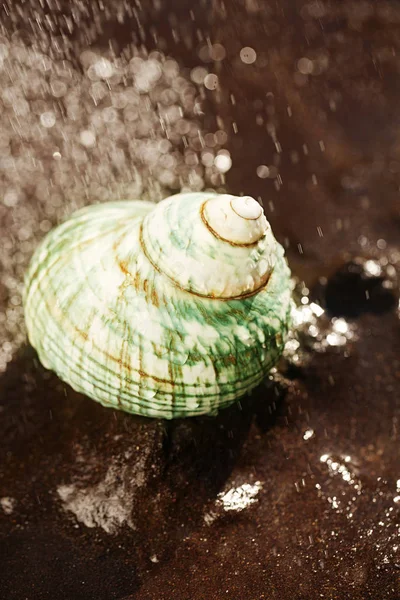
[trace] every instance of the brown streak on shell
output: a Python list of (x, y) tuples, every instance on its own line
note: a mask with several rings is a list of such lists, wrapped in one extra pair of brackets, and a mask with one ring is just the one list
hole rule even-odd
[[(133, 285), (138, 292), (141, 287), (140, 273), (136, 270), (134, 277), (129, 270), (127, 261), (117, 259), (117, 263), (119, 267), (124, 274), (130, 281)], [(146, 295), (146, 299), (158, 308), (160, 305), (160, 301), (155, 288), (154, 285), (151, 285), (148, 279), (144, 279), (142, 287)], [(129, 283), (125, 281), (121, 287), (121, 295)]]
[(122, 260), (118, 260), (118, 264), (122, 272), (126, 275), (131, 277), (131, 275), (129, 271), (127, 266), (127, 262)]
[[(77, 243), (73, 248), (74, 252), (77, 249), (81, 250), (84, 247), (91, 244), (96, 237), (95, 235), (89, 239), (82, 242)], [(38, 273), (42, 267), (42, 264), (39, 262), (37, 265), (36, 270), (29, 276), (29, 280), (26, 284), (28, 290), (33, 280), (37, 278)], [(51, 263), (51, 268), (66, 257), (61, 253), (55, 261)], [(102, 232), (106, 235), (120, 228), (119, 224), (118, 226), (112, 228), (106, 232)]]
[[(232, 203), (232, 199), (230, 202), (231, 210), (232, 208), (233, 212), (241, 218), (247, 220), (257, 220), (262, 213), (262, 212), (256, 217), (249, 217), (243, 216), (243, 215), (238, 213), (235, 209)], [(261, 206), (260, 207), (261, 209)]]
[(138, 290), (139, 292), (141, 285), (140, 273), (137, 270), (133, 279), (133, 284), (137, 292)]
[(155, 288), (156, 287), (152, 286), (151, 291), (150, 297), (153, 304), (155, 306), (158, 308), (160, 305), (160, 301)]
[[(169, 275), (163, 272), (158, 265), (154, 263), (147, 252), (143, 239), (143, 224), (141, 222), (139, 232), (139, 241), (143, 252), (147, 259), (156, 271), (170, 280), (176, 287), (182, 291), (201, 298), (206, 298), (214, 300), (227, 301), (238, 299), (242, 300), (255, 295), (261, 291), (262, 289), (267, 287), (269, 281), (273, 271), (270, 272), (268, 277), (264, 283), (253, 291), (233, 296), (217, 296), (213, 294), (202, 294), (193, 290), (189, 290), (180, 285), (178, 282)], [(253, 243), (248, 245), (254, 245)]]
[(147, 278), (144, 282), (143, 288), (146, 295), (146, 300), (147, 302), (152, 304), (157, 308), (159, 308), (160, 304), (160, 300), (157, 294), (154, 284), (154, 282), (150, 282)]
[[(141, 370), (132, 368), (133, 367), (125, 362), (123, 362), (122, 365), (127, 372), (135, 372), (142, 376), (148, 377), (149, 378), (160, 383), (169, 385), (174, 386), (174, 382), (167, 379), (161, 378), (154, 375), (148, 374)], [(118, 358), (100, 348), (92, 341), (93, 347), (116, 364), (120, 364)], [(87, 333), (78, 328), (78, 326), (70, 321), (69, 323), (76, 333), (85, 340), (88, 339)], [(47, 301), (40, 284), (38, 286), (38, 290), (40, 290), (41, 296), (44, 303), (50, 315), (52, 311)]]

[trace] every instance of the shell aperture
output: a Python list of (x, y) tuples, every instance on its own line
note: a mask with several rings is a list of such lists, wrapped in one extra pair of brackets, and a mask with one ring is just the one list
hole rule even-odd
[(173, 196), (157, 204), (141, 201), (123, 201), (90, 206), (77, 212), (47, 235), (33, 256), (26, 278), (24, 297), (25, 316), (29, 339), (44, 366), (55, 371), (62, 380), (104, 405), (145, 416), (167, 418), (215, 413), (256, 386), (280, 356), (288, 329), (291, 303), (290, 274), (282, 248), (276, 241), (259, 204), (253, 199), (206, 193), (187, 193)]

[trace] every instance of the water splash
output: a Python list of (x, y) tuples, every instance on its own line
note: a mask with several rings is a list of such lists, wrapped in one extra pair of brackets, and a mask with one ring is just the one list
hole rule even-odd
[(223, 190), (224, 174), (230, 169), (232, 162), (229, 152), (223, 148), (228, 139), (221, 118), (214, 130), (207, 128), (202, 107), (204, 82), (209, 70), (203, 67), (200, 79), (161, 52), (150, 52), (129, 46), (118, 58), (112, 52), (89, 49), (82, 52), (77, 65), (69, 61), (66, 42), (55, 53), (54, 37), (37, 47), (16, 36), (2, 35), (0, 39), (0, 102), (2, 106), (2, 129), (0, 133), (0, 185), (3, 191), (0, 203), (0, 217), (4, 222), (4, 234), (0, 242), (0, 300), (3, 305), (0, 310), (0, 372), (4, 370), (25, 338), (22, 303), (22, 279), (29, 260), (38, 242), (52, 227), (76, 209), (88, 204), (112, 200), (143, 197), (157, 201), (173, 192), (209, 188)]

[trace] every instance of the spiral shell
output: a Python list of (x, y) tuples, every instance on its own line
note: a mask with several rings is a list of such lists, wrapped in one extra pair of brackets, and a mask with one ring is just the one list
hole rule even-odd
[(29, 339), (44, 366), (55, 371), (61, 379), (103, 405), (146, 416), (168, 418), (215, 413), (256, 386), (280, 356), (289, 324), (291, 302), (290, 275), (282, 247), (277, 243), (260, 205), (252, 198), (204, 193), (189, 193), (173, 196), (157, 204), (141, 201), (125, 201), (91, 206), (79, 211), (48, 234), (33, 256), (26, 278), (24, 300), (25, 316)]

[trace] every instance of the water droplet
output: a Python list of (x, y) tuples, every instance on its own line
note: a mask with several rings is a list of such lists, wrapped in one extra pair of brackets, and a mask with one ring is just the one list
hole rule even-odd
[(54, 126), (56, 122), (56, 118), (54, 113), (50, 111), (41, 114), (40, 119), (42, 126), (46, 128), (50, 128)]
[(111, 78), (114, 72), (114, 68), (111, 62), (103, 57), (94, 64), (94, 69), (97, 76), (102, 79), (107, 79)]
[(305, 57), (302, 58), (297, 61), (297, 68), (300, 73), (304, 75), (312, 74), (313, 70), (313, 62), (309, 59)]
[(225, 59), (226, 53), (224, 46), (218, 43), (217, 43), (213, 45), (212, 46), (210, 50), (210, 57), (215, 61), (221, 61)]
[(155, 388), (150, 380), (144, 380), (144, 378), (141, 378), (140, 383), (140, 396), (141, 396), (146, 399), (150, 399), (155, 397), (157, 393), (157, 389)]
[(3, 200), (4, 205), (9, 207), (13, 207), (16, 206), (19, 200), (18, 194), (17, 190), (13, 189), (9, 189), (5, 194)]
[(232, 160), (229, 154), (226, 154), (221, 152), (215, 157), (214, 162), (215, 167), (222, 173), (225, 173), (229, 171), (232, 165)]
[(204, 80), (207, 75), (207, 70), (203, 67), (197, 67), (191, 70), (191, 80), (195, 83), (199, 85), (203, 84)]
[(256, 172), (257, 172), (257, 176), (263, 179), (268, 178), (270, 173), (269, 167), (265, 165), (260, 165), (259, 167), (258, 165)]
[(240, 54), (240, 58), (243, 63), (248, 64), (252, 64), (256, 61), (257, 57), (257, 55), (254, 49), (250, 47), (245, 47), (241, 49)]
[(218, 76), (214, 74), (208, 74), (204, 79), (204, 84), (206, 88), (210, 90), (214, 90), (217, 89), (218, 85)]
[(184, 365), (187, 361), (189, 357), (189, 352), (182, 342), (178, 341), (179, 340), (172, 339), (169, 345), (170, 351), (169, 357), (171, 361), (175, 364), (180, 366)]
[(86, 147), (93, 147), (96, 143), (96, 137), (94, 133), (89, 130), (85, 130), (80, 133), (80, 143)]

